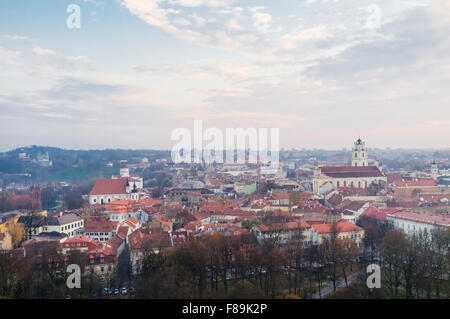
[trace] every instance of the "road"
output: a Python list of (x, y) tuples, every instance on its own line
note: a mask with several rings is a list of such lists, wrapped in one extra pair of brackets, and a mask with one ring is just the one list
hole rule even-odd
[[(333, 293), (334, 293), (333, 284), (332, 282), (325, 286), (321, 287), (321, 292), (320, 296), (318, 291), (316, 293), (312, 295), (312, 299), (320, 299), (325, 297)], [(349, 285), (355, 281), (361, 273), (362, 272), (355, 272), (347, 277), (348, 285)], [(346, 288), (345, 281), (342, 277), (337, 280), (336, 287), (336, 291), (340, 290), (338, 289)]]

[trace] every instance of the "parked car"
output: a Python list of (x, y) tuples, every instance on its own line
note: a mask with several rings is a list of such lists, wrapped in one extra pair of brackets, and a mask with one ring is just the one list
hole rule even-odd
[(119, 289), (114, 289), (114, 295), (119, 295), (120, 293)]
[(127, 288), (123, 287), (124, 288), (121, 288), (120, 292), (122, 293), (120, 294), (126, 295), (128, 292)]
[(103, 288), (103, 295), (108, 296), (112, 294), (112, 291), (108, 288)]

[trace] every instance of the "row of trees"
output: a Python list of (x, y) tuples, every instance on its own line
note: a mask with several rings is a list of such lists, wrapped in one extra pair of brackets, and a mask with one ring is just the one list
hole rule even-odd
[[(362, 220), (367, 234), (364, 247), (358, 247), (352, 240), (339, 238), (335, 227), (323, 244), (316, 246), (304, 246), (302, 232), (298, 233), (286, 242), (276, 237), (256, 245), (251, 236), (227, 236), (218, 233), (190, 239), (181, 247), (163, 250), (162, 240), (148, 241), (145, 245), (141, 272), (131, 280), (136, 288), (136, 297), (143, 298), (273, 298), (284, 295), (305, 298), (329, 296), (330, 289), (336, 291), (336, 297), (347, 298), (448, 298), (448, 288), (450, 231), (446, 229), (407, 237), (401, 230), (392, 229), (372, 219)], [(0, 295), (18, 298), (61, 298), (68, 294), (84, 297), (96, 298), (100, 296), (102, 287), (129, 280), (129, 258), (117, 267), (117, 271), (105, 280), (88, 273), (84, 276), (81, 290), (68, 290), (65, 284), (65, 264), (59, 263), (57, 248), (50, 245), (42, 248), (36, 257), (25, 257), (12, 254), (0, 254)], [(366, 285), (366, 265), (377, 262), (381, 267), (382, 289), (369, 290)], [(82, 253), (73, 252), (65, 263), (75, 263), (84, 268), (86, 259)], [(338, 290), (338, 283), (346, 285), (348, 289)]]
[[(379, 222), (373, 218), (363, 218), (360, 222), (365, 227), (366, 235), (363, 247), (358, 247), (351, 239), (339, 239), (337, 230), (332, 231), (330, 237), (319, 246), (304, 247), (301, 233), (282, 245), (278, 238), (267, 240), (258, 246), (249, 245), (244, 237), (228, 236), (216, 234), (189, 241), (185, 246), (156, 254), (153, 248), (146, 251), (142, 272), (137, 278), (138, 296), (146, 298), (272, 298), (282, 295), (294, 295), (302, 298), (323, 297), (324, 285), (337, 292), (339, 282), (354, 290), (351, 298), (437, 298), (448, 297), (450, 256), (449, 252), (450, 238), (450, 229), (441, 229), (429, 234), (425, 232), (408, 237), (403, 231), (394, 229), (387, 224)], [(368, 290), (366, 283), (366, 272), (367, 264), (378, 263), (381, 267), (382, 290)]]
[[(395, 298), (435, 298), (448, 297), (448, 287), (450, 271), (450, 256), (449, 252), (450, 244), (450, 231), (447, 229), (439, 229), (431, 233), (425, 232), (418, 233), (411, 236), (406, 236), (404, 232), (400, 230), (390, 230), (383, 239), (380, 251), (382, 270), (382, 284), (384, 284), (386, 297)], [(446, 287), (446, 292), (442, 293), (442, 287)]]
[(136, 279), (137, 285), (137, 296), (143, 298), (272, 298), (282, 295), (294, 295), (304, 298), (311, 297), (312, 293), (320, 292), (324, 281), (331, 281), (336, 289), (337, 280), (342, 277), (346, 281), (349, 274), (358, 270), (356, 262), (359, 255), (359, 249), (353, 241), (340, 239), (335, 236), (321, 246), (305, 247), (300, 233), (281, 245), (279, 238), (264, 241), (260, 246), (248, 243), (248, 236), (229, 236), (218, 234), (209, 235), (188, 241), (184, 246), (174, 249), (155, 253), (154, 243), (146, 249), (142, 270)]
[(40, 248), (40, 254), (26, 257), (15, 254), (10, 254), (4, 253), (0, 254), (0, 298), (40, 299), (55, 298), (65, 298), (70, 295), (73, 298), (96, 298), (101, 296), (103, 283), (103, 279), (91, 272), (87, 272), (82, 276), (81, 289), (69, 289), (65, 283), (69, 275), (66, 271), (67, 264), (78, 264), (83, 270), (86, 265), (86, 260), (85, 255), (76, 251), (72, 252), (64, 262), (57, 250), (56, 244), (49, 244)]

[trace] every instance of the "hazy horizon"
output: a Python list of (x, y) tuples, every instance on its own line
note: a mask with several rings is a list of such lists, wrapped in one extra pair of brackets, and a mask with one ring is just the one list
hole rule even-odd
[[(169, 148), (165, 149), (147, 148), (89, 148), (91, 149), (83, 148), (68, 148), (55, 146), (43, 145), (28, 145), (26, 146), (19, 146), (11, 149), (5, 150), (0, 150), (1, 153), (6, 153), (18, 150), (23, 149), (34, 147), (45, 148), (56, 148), (69, 151), (105, 151), (109, 150), (116, 151), (125, 151), (129, 150), (134, 151), (166, 151), (170, 152), (172, 150)], [(370, 156), (370, 150), (385, 151), (393, 151), (397, 150), (408, 151), (446, 151), (450, 150), (450, 147), (444, 148), (392, 148), (388, 147), (384, 148), (369, 148), (369, 158)], [(331, 151), (338, 152), (351, 151), (350, 147), (343, 147), (339, 149), (332, 149), (322, 148), (316, 147), (318, 148), (280, 148), (280, 152), (287, 151)]]

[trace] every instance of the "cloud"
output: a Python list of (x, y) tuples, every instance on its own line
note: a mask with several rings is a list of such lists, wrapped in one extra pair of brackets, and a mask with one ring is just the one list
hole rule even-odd
[(133, 15), (147, 23), (138, 27), (157, 29), (180, 41), (175, 41), (177, 52), (158, 60), (159, 51), (151, 61), (126, 50), (120, 56), (120, 66), (112, 64), (109, 59), (96, 64), (100, 51), (83, 47), (83, 53), (64, 54), (62, 47), (47, 45), (43, 49), (37, 40), (29, 41), (29, 48), (24, 50), (24, 44), (5, 40), (0, 47), (0, 76), (5, 84), (0, 87), (0, 138), (4, 139), (12, 133), (4, 127), (14, 127), (19, 132), (32, 130), (36, 136), (14, 134), (14, 143), (39, 144), (39, 139), (61, 146), (130, 147), (167, 147), (171, 145), (170, 132), (174, 127), (192, 127), (192, 119), (204, 119), (208, 127), (281, 127), (282, 147), (343, 147), (360, 132), (372, 146), (401, 146), (428, 141), (432, 145), (447, 146), (448, 122), (440, 119), (450, 118), (448, 86), (450, 82), (449, 0), (430, 6), (415, 6), (385, 1), (382, 7), (382, 23), (379, 29), (364, 29), (367, 14), (365, 4), (371, 1), (316, 1), (308, 6), (305, 1), (286, 1), (281, 9), (269, 3), (254, 8), (241, 1), (163, 0), (120, 0), (121, 4)]
[(263, 12), (259, 12), (264, 8), (254, 8), (249, 11), (252, 11), (253, 23), (254, 27), (260, 31), (264, 33), (268, 31), (270, 27), (270, 25), (272, 21), (272, 17), (270, 14)]
[(13, 34), (14, 35), (4, 35), (4, 38), (8, 40), (14, 41), (23, 40), (28, 40), (29, 38), (25, 36), (21, 36)]
[(23, 66), (23, 63), (20, 57), (20, 52), (11, 50), (8, 49), (0, 46), (0, 71), (5, 72), (5, 73), (8, 71), (12, 71), (17, 68)]
[[(129, 10), (131, 14), (135, 15), (147, 23), (177, 38), (190, 42), (215, 48), (222, 48), (247, 54), (260, 58), (294, 58), (300, 53), (308, 55), (323, 51), (332, 51), (334, 46), (342, 46), (342, 42), (348, 42), (343, 35), (343, 30), (332, 25), (321, 25), (320, 30), (313, 27), (299, 27), (272, 15), (266, 7), (246, 7), (239, 6), (237, 1), (220, 2), (210, 1), (130, 0), (121, 0), (121, 4)], [(316, 41), (336, 35), (337, 32), (341, 34), (338, 39), (339, 43), (329, 42), (328, 47)], [(190, 7), (202, 7), (202, 11), (191, 12)], [(317, 30), (321, 32), (318, 39), (312, 32)]]
[(31, 50), (37, 55), (56, 55), (56, 52), (50, 49), (44, 49), (39, 47), (35, 47)]
[[(394, 72), (399, 76), (403, 76), (405, 71), (414, 71), (416, 67), (428, 65), (430, 71), (435, 65), (441, 67), (449, 62), (448, 55), (444, 53), (450, 50), (450, 39), (447, 35), (450, 31), (450, 1), (445, 1), (440, 4), (425, 8), (419, 8), (412, 10), (405, 16), (385, 24), (377, 31), (384, 36), (377, 41), (356, 44), (335, 57), (322, 59), (306, 72), (315, 76), (353, 80), (356, 78), (369, 77), (378, 73), (387, 74)], [(400, 68), (405, 70), (399, 72)]]
[(179, 78), (181, 77), (189, 79), (205, 79), (212, 78), (235, 79), (247, 76), (252, 72), (258, 70), (259, 66), (248, 64), (238, 63), (231, 61), (213, 61), (211, 62), (206, 61), (202, 62), (198, 62), (174, 64), (170, 64), (156, 65), (151, 67), (139, 66), (134, 67), (135, 72), (143, 73), (152, 76)]
[(177, 5), (185, 7), (199, 7), (203, 6), (210, 7), (227, 7), (232, 4), (236, 2), (236, 0), (170, 0), (169, 3), (173, 5)]

